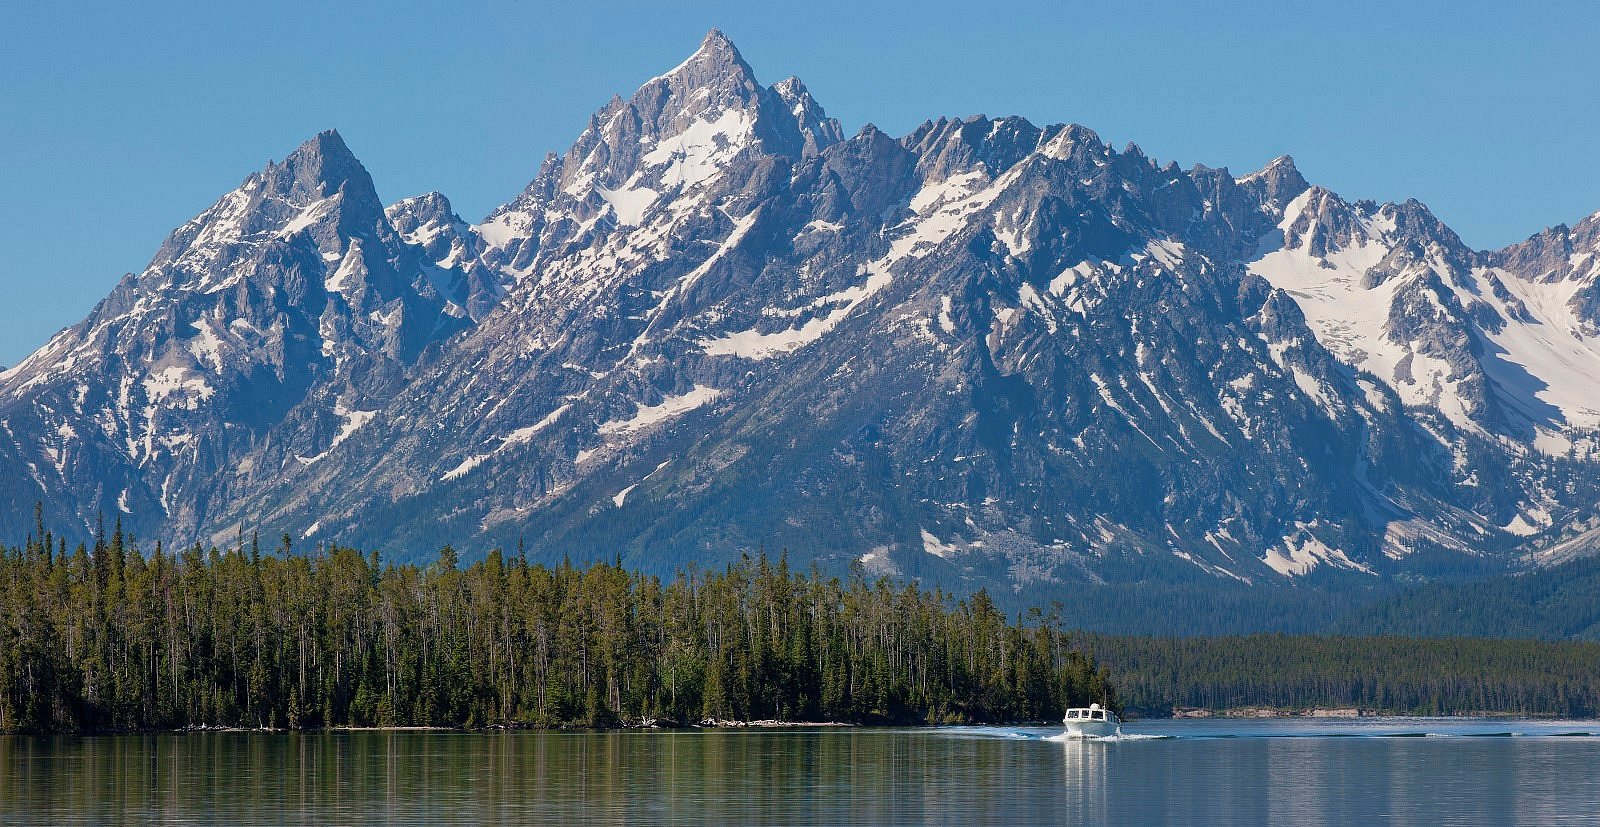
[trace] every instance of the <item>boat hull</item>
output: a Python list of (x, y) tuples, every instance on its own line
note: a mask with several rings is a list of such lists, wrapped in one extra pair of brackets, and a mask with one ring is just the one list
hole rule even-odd
[(1071, 738), (1084, 738), (1105, 737), (1118, 734), (1120, 727), (1120, 723), (1107, 721), (1074, 721), (1063, 722), (1066, 729), (1065, 736)]

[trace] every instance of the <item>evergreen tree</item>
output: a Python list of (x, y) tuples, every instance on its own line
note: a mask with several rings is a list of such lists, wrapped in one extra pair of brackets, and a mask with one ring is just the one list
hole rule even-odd
[(649, 717), (674, 721), (768, 718), (799, 721), (954, 722), (1054, 716), (1066, 705), (1115, 696), (1092, 682), (1093, 662), (1077, 653), (1061, 657), (1063, 634), (1036, 616), (1010, 625), (982, 592), (967, 603), (911, 585), (793, 573), (784, 558), (746, 557), (718, 572), (690, 568), (667, 582), (623, 570), (619, 560), (577, 568), (567, 561), (552, 569), (493, 551), (465, 568), (449, 543), (428, 567), (383, 563), (381, 556), (329, 543), (298, 551), (290, 535), (264, 554), (255, 533), (226, 548), (191, 546), (174, 555), (159, 541), (147, 558), (118, 522), (68, 557), (64, 540), (49, 533), (40, 513), (23, 547), (0, 548), (0, 731), (42, 732), (144, 730), (201, 726), (310, 728), (347, 725), (608, 726)]

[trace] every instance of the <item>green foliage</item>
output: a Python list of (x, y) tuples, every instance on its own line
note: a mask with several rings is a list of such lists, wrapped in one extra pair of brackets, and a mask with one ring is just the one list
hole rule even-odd
[(746, 557), (717, 572), (684, 571), (669, 583), (613, 564), (540, 566), (495, 551), (464, 569), (448, 545), (430, 566), (380, 564), (378, 557), (335, 545), (298, 554), (287, 537), (276, 554), (263, 554), (254, 539), (229, 549), (190, 547), (174, 555), (159, 545), (147, 556), (119, 529), (70, 555), (41, 525), (22, 548), (0, 548), (0, 731), (59, 732), (130, 731), (207, 726), (297, 728), (340, 726), (608, 726), (648, 718), (685, 722), (714, 719), (917, 723), (1055, 719), (1065, 706), (1117, 700), (1104, 672), (1069, 646), (1056, 618), (1036, 612), (1010, 623), (983, 591), (965, 601), (906, 585), (793, 573), (786, 563)]
[(1423, 636), (1466, 635), (1479, 637), (1600, 640), (1600, 558), (1591, 558), (1544, 569), (1465, 582), (1424, 584), (1349, 612), (1335, 627), (1338, 631), (1354, 634), (1397, 634)]
[(1366, 603), (1389, 593), (1388, 585), (1369, 582), (1374, 579), (1361, 574), (1365, 582), (1333, 579), (1284, 585), (1267, 581), (1248, 586), (1203, 574), (1204, 580), (1171, 582), (1157, 576), (1150, 581), (1097, 583), (1079, 582), (1034, 584), (1004, 599), (1008, 608), (1022, 609), (1034, 605), (1057, 605), (1065, 628), (1111, 633), (1163, 636), (1245, 634), (1261, 632), (1318, 633), (1325, 631), (1353, 605)]
[(1071, 642), (1106, 664), (1116, 675), (1126, 705), (1158, 715), (1180, 706), (1217, 710), (1248, 708), (1297, 709), (1353, 707), (1387, 713), (1432, 715), (1504, 713), (1582, 718), (1600, 715), (1600, 644), (1464, 638), (1431, 639), (1263, 634), (1244, 636), (1169, 638), (1079, 634)]

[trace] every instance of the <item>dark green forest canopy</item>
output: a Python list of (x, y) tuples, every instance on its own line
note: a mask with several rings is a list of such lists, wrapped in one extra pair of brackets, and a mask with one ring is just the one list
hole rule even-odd
[(1487, 713), (1580, 718), (1600, 717), (1600, 643), (1469, 638), (1362, 637), (1270, 634), (1239, 636), (1167, 638), (1078, 633), (1070, 644), (1093, 655), (1115, 674), (1124, 704), (1148, 714), (1164, 714), (1178, 707), (1219, 710), (1261, 708), (1284, 710), (1355, 708), (1392, 714), (1467, 715)]
[(1353, 608), (1334, 627), (1334, 631), (1356, 635), (1461, 636), (1507, 638), (1563, 639), (1600, 641), (1600, 558), (1589, 558), (1535, 570), (1461, 582), (1437, 582), (1410, 587), (1394, 595)]
[[(1066, 631), (1090, 611), (1123, 618), (1176, 595), (1084, 590), (1081, 605), (1006, 612), (983, 590), (964, 598), (917, 584), (792, 572), (785, 559), (746, 558), (716, 571), (686, 570), (667, 580), (606, 564), (544, 566), (496, 551), (466, 567), (448, 545), (431, 565), (394, 564), (340, 545), (300, 552), (287, 536), (265, 551), (252, 539), (226, 549), (141, 550), (119, 530), (73, 548), (41, 526), (19, 547), (0, 547), (0, 731), (125, 731), (207, 726), (311, 728), (333, 726), (610, 726), (647, 720), (693, 724), (704, 719), (924, 723), (1056, 720), (1064, 707), (1098, 701), (1160, 715), (1179, 707), (1296, 709), (1354, 707), (1392, 713), (1467, 714), (1484, 712), (1585, 717), (1600, 715), (1600, 644), (1483, 639), (1261, 634), (1244, 636), (1164, 637)], [(1495, 623), (1481, 633), (1592, 634), (1594, 561), (1518, 577), (1418, 587), (1348, 612), (1345, 625), (1445, 630), (1480, 608)], [(1338, 615), (1331, 603), (1312, 612), (1324, 622)], [(1517, 626), (1532, 606), (1540, 623)]]
[(495, 551), (464, 569), (449, 545), (427, 566), (386, 564), (375, 555), (337, 546), (296, 554), (289, 537), (265, 554), (254, 540), (229, 549), (140, 550), (119, 530), (72, 550), (42, 527), (24, 545), (0, 550), (0, 731), (59, 732), (148, 730), (204, 726), (313, 728), (344, 725), (525, 726), (613, 726), (629, 721), (776, 720), (902, 723), (946, 723), (1057, 719), (1066, 706), (1117, 702), (1106, 673), (1068, 646), (1058, 623), (1037, 611), (1010, 622), (984, 591), (961, 600), (920, 587), (792, 572), (786, 562), (746, 558), (719, 571), (686, 571), (667, 582), (608, 564), (541, 566)]

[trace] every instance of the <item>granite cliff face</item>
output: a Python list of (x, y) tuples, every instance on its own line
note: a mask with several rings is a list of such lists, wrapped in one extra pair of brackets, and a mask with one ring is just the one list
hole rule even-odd
[(727, 38), (714, 31), (688, 61), (598, 111), (568, 152), (548, 157), (523, 193), (472, 226), (437, 192), (383, 207), (366, 173), (334, 133), (321, 134), (176, 231), (142, 274), (127, 277), (88, 318), (0, 377), (0, 463), (11, 530), (24, 531), (36, 499), (60, 525), (121, 511), (141, 534), (208, 541), (255, 529), (381, 547), (394, 556), (427, 556), (443, 541), (526, 547), (532, 556), (623, 559), (656, 571), (763, 547), (841, 567), (978, 584), (1188, 578), (1257, 582), (1326, 571), (1381, 577), (1453, 554), (1571, 553), (1596, 505), (1595, 430), (1600, 423), (1600, 226), (1593, 217), (1500, 251), (1472, 251), (1421, 204), (1352, 203), (1306, 181), (1286, 156), (1252, 174), (1155, 162), (1132, 145), (1119, 152), (1079, 125), (1036, 126), (1020, 118), (939, 119), (896, 139), (870, 126), (847, 138), (797, 78), (764, 88)]

